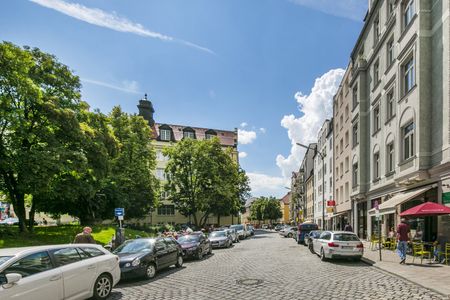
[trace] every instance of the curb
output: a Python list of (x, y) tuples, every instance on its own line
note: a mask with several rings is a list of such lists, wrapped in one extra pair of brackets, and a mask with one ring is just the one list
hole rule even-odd
[(423, 285), (420, 283), (414, 281), (403, 276), (390, 271), (378, 266), (376, 266), (376, 262), (362, 256), (361, 261), (362, 262), (377, 269), (387, 273), (394, 276), (398, 277), (415, 285), (417, 285), (423, 288), (431, 291), (448, 298), (449, 300), (450, 298), (450, 294), (445, 294), (433, 288)]

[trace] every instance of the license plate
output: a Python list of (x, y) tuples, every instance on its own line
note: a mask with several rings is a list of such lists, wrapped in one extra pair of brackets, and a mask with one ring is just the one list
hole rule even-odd
[(342, 249), (353, 249), (353, 246), (342, 246)]

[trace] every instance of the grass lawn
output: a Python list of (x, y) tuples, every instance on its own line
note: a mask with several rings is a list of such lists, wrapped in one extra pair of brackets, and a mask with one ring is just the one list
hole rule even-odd
[[(82, 232), (83, 226), (75, 225), (67, 225), (63, 226), (35, 226), (35, 234), (19, 234), (17, 226), (7, 227), (0, 227), (0, 248), (44, 245), (55, 244), (61, 244), (72, 243), (76, 234)], [(111, 226), (93, 226), (92, 234), (97, 243), (104, 245), (110, 241), (115, 232), (115, 227)], [(150, 237), (152, 234), (142, 231), (134, 230), (126, 228), (125, 231), (126, 239), (130, 239), (135, 238), (137, 234), (142, 237)]]

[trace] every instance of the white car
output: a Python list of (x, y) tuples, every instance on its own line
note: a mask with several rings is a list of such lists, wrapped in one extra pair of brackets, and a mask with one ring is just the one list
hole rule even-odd
[(318, 239), (312, 239), (312, 248), (314, 253), (318, 254), (323, 261), (327, 259), (340, 258), (350, 258), (356, 260), (360, 260), (362, 257), (364, 252), (364, 248), (363, 244), (355, 233), (349, 232), (340, 231), (336, 232), (328, 231), (323, 231)]
[(99, 245), (87, 244), (70, 244), (66, 245), (58, 245), (0, 249), (0, 299), (28, 300), (33, 299), (57, 300), (64, 299), (86, 299), (92, 297), (96, 299), (106, 299), (110, 294), (113, 288), (120, 280), (119, 258)]

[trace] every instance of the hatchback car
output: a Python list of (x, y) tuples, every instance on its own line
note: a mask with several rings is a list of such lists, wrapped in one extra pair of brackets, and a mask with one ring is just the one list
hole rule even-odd
[(225, 231), (230, 235), (231, 235), (233, 243), (237, 243), (240, 242), (238, 233), (237, 232), (235, 229), (234, 229), (227, 228), (223, 230)]
[(71, 244), (69, 245), (39, 246), (35, 247), (11, 248), (0, 249), (0, 299), (37, 299), (55, 300), (64, 299), (86, 299), (92, 297), (96, 299), (106, 299), (115, 285), (120, 281), (120, 275), (119, 260), (117, 256), (112, 254), (99, 245), (85, 244)]
[(282, 230), (280, 230), (280, 235), (284, 236), (286, 238), (292, 238), (295, 234), (296, 236), (297, 229), (296, 227), (290, 226)]
[(212, 253), (212, 247), (209, 239), (202, 234), (192, 234), (188, 235), (178, 236), (177, 242), (180, 244), (183, 251), (183, 255), (186, 257), (194, 257), (200, 261), (203, 257), (203, 256)]
[(232, 239), (230, 235), (225, 231), (215, 231), (210, 234), (208, 238), (210, 239), (212, 247), (215, 248), (227, 248), (231, 247), (232, 243)]
[(321, 233), (319, 238), (312, 241), (314, 253), (320, 255), (321, 260), (331, 259), (338, 258), (348, 258), (356, 260), (360, 260), (363, 256), (364, 248), (363, 244), (355, 233), (339, 231), (337, 232), (325, 231)]
[(297, 243), (300, 244), (304, 243), (305, 235), (312, 231), (313, 230), (318, 230), (318, 225), (314, 223), (302, 223), (298, 225), (297, 238)]
[(157, 272), (162, 269), (174, 265), (177, 267), (182, 267), (183, 263), (183, 255), (182, 248), (175, 239), (169, 237), (165, 238), (141, 238), (127, 241), (112, 252), (120, 257), (120, 263), (121, 277), (124, 278), (143, 277), (147, 279), (151, 279), (155, 277)]
[(232, 225), (231, 224), (230, 229), (235, 229), (237, 231), (239, 238), (239, 239), (243, 239), (247, 238), (250, 234), (247, 231), (247, 227), (243, 224), (235, 224), (237, 225)]

